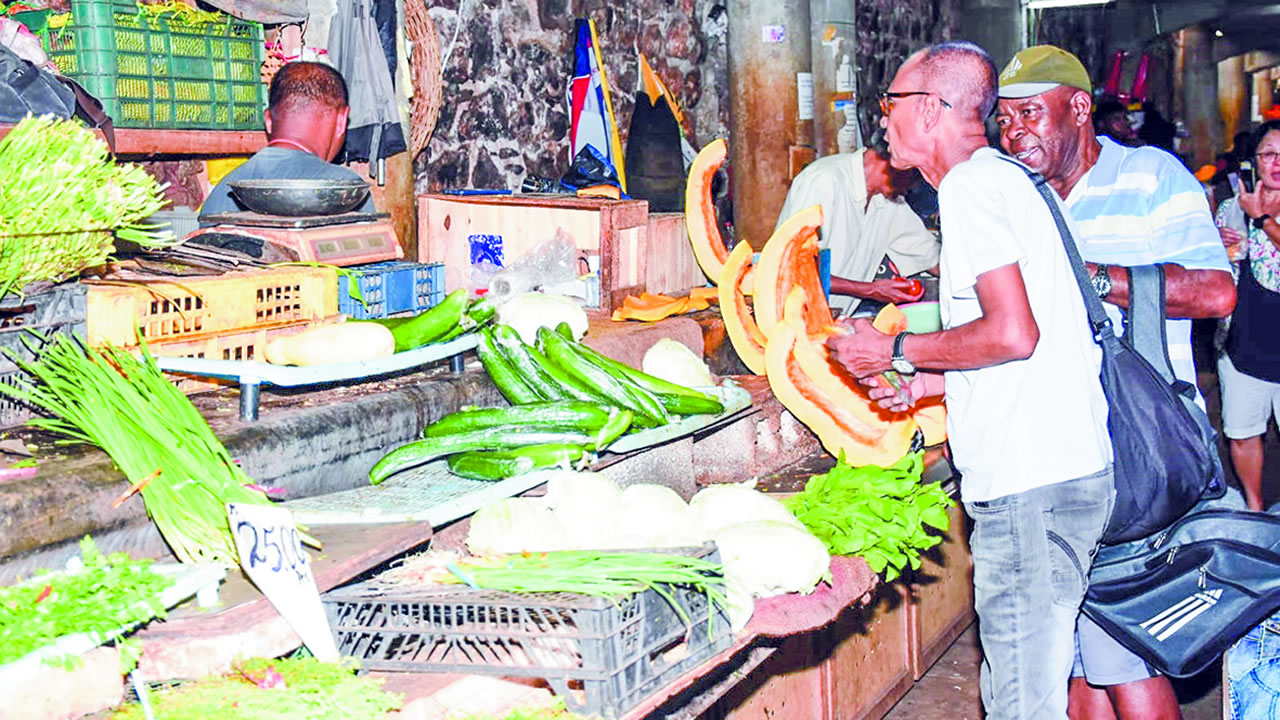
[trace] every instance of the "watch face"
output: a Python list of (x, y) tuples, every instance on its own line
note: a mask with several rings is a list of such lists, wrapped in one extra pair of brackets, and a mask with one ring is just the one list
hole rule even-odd
[(901, 374), (913, 374), (916, 370), (915, 366), (909, 361), (905, 359), (895, 359), (891, 361), (892, 368), (897, 372)]

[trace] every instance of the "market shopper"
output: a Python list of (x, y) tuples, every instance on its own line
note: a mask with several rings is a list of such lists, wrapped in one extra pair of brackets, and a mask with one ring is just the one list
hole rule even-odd
[[(1174, 156), (1152, 147), (1128, 148), (1096, 130), (1090, 119), (1092, 82), (1077, 57), (1051, 45), (1024, 49), (1013, 57), (1001, 75), (996, 119), (1003, 149), (1042, 175), (1063, 199), (1078, 230), (1075, 239), (1087, 269), (1117, 331), (1124, 327), (1119, 308), (1128, 307), (1128, 267), (1161, 264), (1166, 275), (1167, 349), (1177, 379), (1196, 387), (1196, 370), (1193, 361), (1190, 318), (1221, 317), (1235, 304), (1235, 293), (1227, 262), (1201, 184)], [(1078, 653), (1070, 688), (1070, 716), (1075, 720), (1119, 717), (1125, 720), (1159, 720), (1179, 716), (1178, 702), (1169, 681), (1082, 615), (1078, 627)]]
[(944, 331), (918, 335), (884, 336), (863, 319), (851, 322), (854, 332), (831, 342), (832, 354), (851, 372), (884, 392), (872, 378), (887, 369), (940, 371), (918, 373), (908, 385), (913, 399), (946, 392), (948, 432), (966, 511), (974, 523), (970, 543), (974, 566), (975, 602), (984, 657), (980, 686), (988, 719), (1065, 718), (1075, 623), (1093, 555), (1114, 501), (1106, 402), (1099, 379), (1101, 352), (1090, 335), (1086, 312), (1050, 210), (1024, 171), (987, 144), (983, 123), (996, 103), (997, 75), (989, 56), (976, 45), (952, 41), (920, 51), (906, 61), (881, 100), (893, 166), (917, 168), (938, 191), (943, 238), (940, 298)]
[(831, 307), (847, 315), (860, 308), (874, 310), (883, 304), (919, 301), (924, 289), (907, 277), (936, 268), (941, 248), (937, 237), (928, 230), (903, 197), (910, 188), (916, 173), (892, 169), (887, 153), (877, 149), (862, 148), (854, 152), (827, 156), (810, 163), (792, 182), (777, 222), (779, 226), (795, 213), (816, 204), (823, 207), (823, 223), (819, 231), (821, 247), (831, 250)]
[[(347, 168), (331, 163), (343, 145), (349, 112), (347, 86), (341, 74), (330, 66), (317, 62), (299, 61), (284, 65), (273, 78), (269, 88), (267, 110), (263, 113), (268, 145), (222, 179), (210, 192), (201, 209), (201, 216), (244, 210), (231, 195), (229, 183), (238, 180), (261, 179), (360, 179), (359, 175)], [(366, 212), (375, 211), (371, 196), (358, 210)]]
[[(1276, 324), (1280, 314), (1280, 226), (1275, 218), (1280, 216), (1280, 120), (1263, 123), (1254, 135), (1256, 185), (1253, 193), (1242, 189), (1238, 195), (1223, 202), (1218, 211), (1222, 241), (1239, 259), (1238, 303), (1227, 333), (1225, 347), (1217, 363), (1222, 396), (1223, 431), (1229, 441), (1230, 456), (1250, 509), (1263, 509), (1262, 482), (1265, 432), (1272, 417), (1280, 418), (1280, 336)], [(1244, 228), (1233, 228), (1225, 219), (1239, 215), (1243, 210)]]

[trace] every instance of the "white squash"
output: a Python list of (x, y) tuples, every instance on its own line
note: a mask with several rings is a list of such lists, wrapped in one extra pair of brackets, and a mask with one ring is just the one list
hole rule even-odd
[(311, 366), (364, 361), (388, 356), (394, 353), (395, 341), (390, 329), (377, 323), (354, 322), (320, 325), (297, 334), (277, 338), (269, 342), (264, 350), (265, 362), (278, 365)]

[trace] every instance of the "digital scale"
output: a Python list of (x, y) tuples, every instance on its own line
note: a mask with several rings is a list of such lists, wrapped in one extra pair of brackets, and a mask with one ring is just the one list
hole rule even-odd
[(248, 211), (200, 215), (199, 222), (206, 226), (189, 234), (185, 241), (240, 251), (266, 262), (292, 261), (319, 262), (339, 266), (350, 266), (403, 258), (403, 253), (388, 213), (352, 212), (334, 215), (296, 216), (270, 215)]

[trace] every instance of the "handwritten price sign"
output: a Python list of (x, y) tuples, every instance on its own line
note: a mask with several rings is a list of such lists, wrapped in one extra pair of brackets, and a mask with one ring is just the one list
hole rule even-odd
[(228, 503), (227, 510), (230, 527), (233, 534), (241, 567), (250, 580), (258, 587), (299, 636), (314, 656), (323, 661), (336, 661), (339, 656), (316, 586), (308, 554), (304, 551), (291, 512), (281, 507)]

